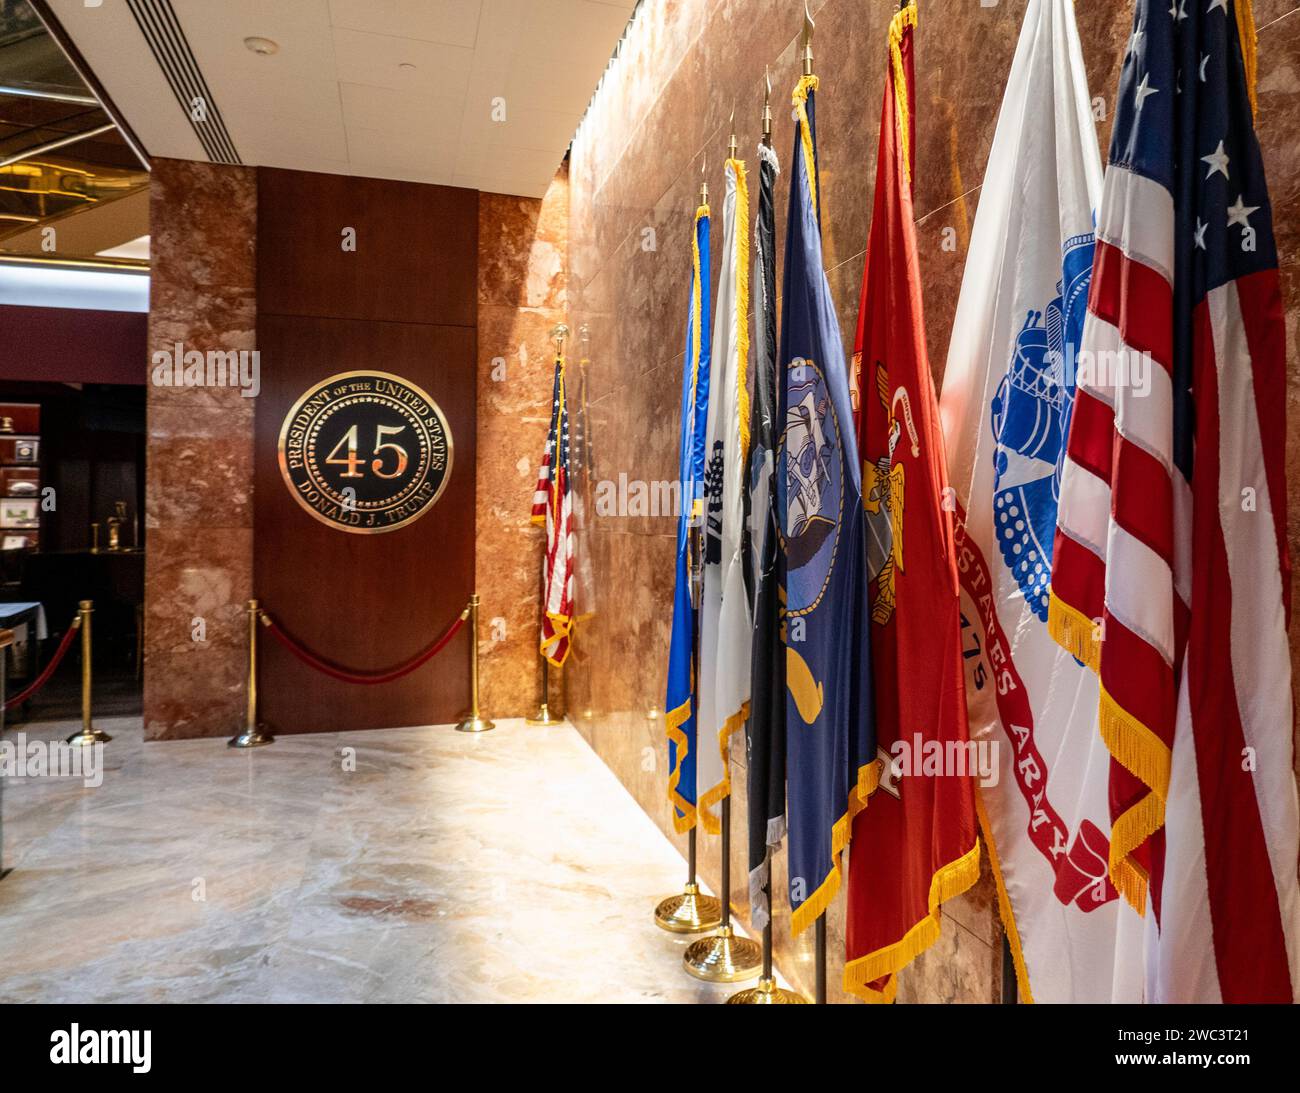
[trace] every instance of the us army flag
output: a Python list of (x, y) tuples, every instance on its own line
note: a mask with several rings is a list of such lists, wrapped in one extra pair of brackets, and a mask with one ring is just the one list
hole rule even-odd
[(786, 693), (789, 874), (793, 932), (797, 934), (823, 914), (841, 884), (841, 853), (850, 841), (852, 819), (874, 787), (875, 763), (861, 478), (847, 372), (839, 326), (823, 264), (817, 174), (815, 111), (816, 76), (802, 78), (793, 96), (796, 120), (784, 274), (784, 311), (779, 354), (783, 431), (777, 469), (778, 509), (782, 519), (785, 594), (784, 637)]
[(1024, 1000), (1089, 1003), (1141, 999), (1140, 922), (1117, 898), (1107, 871), (1109, 816), (1104, 779), (1087, 779), (1090, 765), (1109, 763), (1096, 726), (1098, 691), (1096, 678), (1052, 641), (1047, 629), (1050, 574), (1063, 453), (1074, 401), (1076, 361), (1092, 269), (1094, 215), (1101, 192), (1101, 164), (1071, 0), (1030, 0), (1004, 96), (975, 220), (943, 381), (941, 412), (955, 502), (970, 736), (997, 746), (996, 784), (982, 786), (983, 825)]
[(711, 807), (730, 793), (729, 751), (732, 734), (742, 729), (749, 710), (751, 617), (744, 578), (743, 532), (748, 416), (747, 384), (749, 287), (748, 190), (744, 161), (729, 158), (725, 167), (726, 189), (723, 202), (723, 244), (716, 301), (711, 361), (713, 394), (708, 405), (706, 439), (704, 570), (700, 617), (700, 659), (697, 775), (699, 816), (706, 831), (719, 834), (721, 826)]
[(870, 1001), (893, 1001), (897, 972), (940, 937), (940, 904), (968, 889), (979, 877), (979, 845), (973, 787), (977, 766), (969, 748), (960, 640), (960, 606), (950, 507), (944, 505), (947, 482), (934, 386), (927, 353), (912, 199), (917, 97), (913, 94), (913, 33), (918, 9), (913, 2), (894, 15), (889, 32), (872, 217), (863, 276), (855, 354), (858, 445), (862, 461), (863, 499), (869, 527), (888, 525), (877, 538), (888, 546), (872, 567), (871, 642), (878, 756), (889, 767), (871, 801), (854, 822), (847, 905), (845, 989)]
[(746, 496), (748, 553), (754, 609), (751, 666), (751, 706), (747, 729), (747, 785), (749, 896), (753, 927), (760, 930), (769, 922), (770, 849), (780, 845), (786, 830), (785, 800), (786, 770), (784, 657), (781, 646), (778, 592), (782, 579), (777, 569), (780, 557), (774, 467), (778, 428), (775, 220), (775, 182), (779, 167), (774, 149), (760, 144), (760, 180), (758, 210), (754, 229), (753, 299), (755, 346), (750, 426), (749, 491)]
[(682, 833), (692, 829), (697, 821), (697, 695), (695, 663), (697, 613), (693, 586), (699, 562), (697, 553), (700, 540), (691, 531), (703, 519), (703, 477), (710, 374), (709, 323), (709, 207), (703, 204), (697, 209), (691, 243), (690, 295), (681, 400), (681, 428), (679, 454), (679, 514), (676, 545), (675, 583), (665, 708), (665, 723), (669, 760), (668, 798), (674, 807), (675, 828)]

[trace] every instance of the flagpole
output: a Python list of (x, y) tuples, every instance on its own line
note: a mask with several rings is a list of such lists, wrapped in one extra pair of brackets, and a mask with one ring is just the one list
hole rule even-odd
[[(731, 799), (729, 794), (721, 802), (721, 925), (716, 934), (698, 940), (689, 945), (683, 955), (684, 969), (693, 976), (709, 982), (733, 982), (753, 977), (761, 966), (761, 951), (759, 945), (747, 938), (735, 936), (731, 926), (730, 909)], [(735, 160), (739, 150), (734, 130), (729, 140), (728, 161)], [(703, 583), (703, 556), (701, 552), (700, 562), (701, 588)], [(729, 779), (729, 770), (723, 774)], [(742, 230), (749, 230), (746, 224)]]
[[(697, 828), (694, 824), (688, 832), (688, 876), (684, 891), (661, 901), (656, 907), (654, 915), (656, 924), (668, 931), (678, 933), (697, 933), (717, 927), (722, 922), (722, 901), (715, 897), (700, 893), (697, 881)], [(699, 671), (699, 611), (702, 588), (702, 569), (703, 559), (700, 524), (692, 519), (688, 532), (689, 567), (692, 599), (695, 618), (692, 639), (692, 686), (696, 687)], [(708, 206), (708, 183), (702, 179), (699, 200), (700, 207)], [(683, 497), (682, 504), (693, 505), (695, 499)], [(707, 295), (708, 285), (701, 285), (702, 291)]]
[[(827, 954), (825, 911), (815, 919), (815, 1004), (826, 1004), (827, 998), (826, 955)], [(814, 76), (814, 61), (812, 47), (814, 24), (807, 3), (805, 5), (804, 46), (802, 56), (802, 72), (805, 77)]]
[[(771, 881), (772, 850), (770, 845), (766, 852), (766, 878), (763, 884), (763, 892), (768, 910), (767, 919), (761, 933), (761, 970), (758, 985), (740, 991), (727, 999), (727, 1004), (807, 1004), (807, 1000), (801, 993), (778, 986), (773, 970), (773, 941)], [(770, 100), (772, 88), (770, 71), (765, 68), (765, 90), (762, 120), (762, 143), (765, 148), (772, 149), (772, 123), (773, 117)]]
[[(541, 698), (538, 710), (533, 716), (525, 719), (525, 724), (531, 726), (545, 727), (558, 724), (560, 719), (553, 716), (549, 709), (549, 662), (545, 654), (541, 652), (539, 647), (539, 656), (541, 671)], [(569, 332), (567, 325), (562, 322), (554, 327), (550, 333), (555, 343), (557, 368), (563, 353), (564, 342)], [(541, 588), (539, 630), (540, 634), (545, 619), (546, 603), (546, 566), (544, 561), (541, 574)]]

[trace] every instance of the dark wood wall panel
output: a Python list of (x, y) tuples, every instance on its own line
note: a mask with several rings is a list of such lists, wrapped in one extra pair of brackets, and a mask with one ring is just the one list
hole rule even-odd
[[(283, 626), (321, 656), (342, 664), (372, 671), (394, 667), (424, 649), (461, 610), (474, 586), (477, 195), (472, 191), (262, 169), (259, 173), (259, 340), (263, 387), (256, 401), (254, 559), (256, 595)], [(305, 390), (330, 375), (360, 368), (394, 373), (427, 390), (447, 419), (453, 442), (452, 474), (434, 509), (405, 527), (378, 536), (351, 534), (317, 521), (297, 503), (281, 478), (277, 458), (278, 433), (286, 412)], [(463, 632), (431, 662), (400, 681), (374, 686), (339, 683), (301, 664), (262, 631), (259, 699), (262, 718), (275, 733), (336, 731), (456, 721), (468, 704), (468, 634)], [(358, 228), (358, 253), (339, 251), (337, 223)], [(334, 252), (311, 240), (329, 238)]]
[[(263, 168), (259, 170), (258, 312), (469, 326), (476, 325), (478, 191), (438, 186)], [(341, 246), (344, 227), (356, 230), (356, 252), (344, 252)]]

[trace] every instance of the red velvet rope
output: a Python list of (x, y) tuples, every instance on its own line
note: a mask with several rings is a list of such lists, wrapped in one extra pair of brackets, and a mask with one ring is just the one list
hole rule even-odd
[(22, 691), (4, 702), (4, 708), (9, 710), (25, 702), (45, 685), (58, 667), (71, 645), (73, 639), (80, 628), (80, 617), (74, 619), (47, 665), (34, 681)]
[(419, 668), (444, 648), (460, 629), (466, 619), (463, 613), (455, 619), (440, 638), (429, 648), (401, 666), (386, 672), (374, 673), (355, 672), (330, 664), (303, 647), (278, 626), (266, 613), (262, 611), (261, 618), (274, 637), (300, 661), (330, 677), (347, 683), (369, 685), (391, 682), (408, 674)]

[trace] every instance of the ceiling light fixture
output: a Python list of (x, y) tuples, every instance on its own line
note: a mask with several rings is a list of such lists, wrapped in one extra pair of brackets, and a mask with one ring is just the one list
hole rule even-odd
[(251, 36), (243, 39), (244, 44), (250, 51), (263, 56), (269, 56), (278, 53), (279, 49), (278, 43), (265, 37)]

